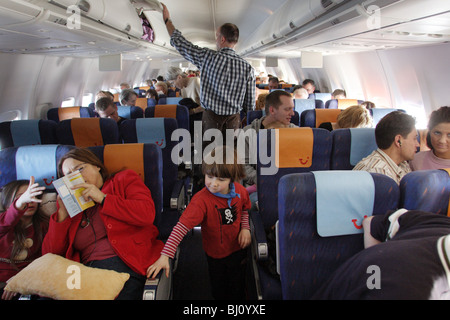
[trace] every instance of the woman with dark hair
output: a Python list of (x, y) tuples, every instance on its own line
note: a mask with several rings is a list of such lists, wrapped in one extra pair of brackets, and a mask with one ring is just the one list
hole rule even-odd
[(57, 198), (57, 210), (50, 219), (49, 230), (43, 244), (43, 254), (52, 253), (61, 255), (68, 259), (76, 261), (92, 267), (129, 273), (130, 277), (117, 299), (141, 300), (146, 278), (146, 269), (158, 259), (163, 243), (157, 239), (158, 231), (154, 224), (155, 208), (150, 192), (137, 173), (131, 170), (124, 170), (111, 175), (100, 160), (88, 149), (75, 148), (62, 157), (58, 164), (58, 173), (60, 177), (78, 170), (86, 182), (73, 187), (84, 188), (83, 195), (86, 201), (91, 200), (95, 201), (95, 206), (87, 209), (77, 215), (70, 217), (61, 199)]
[(1, 299), (8, 300), (13, 299), (16, 293), (3, 291), (6, 282), (29, 264), (35, 259), (41, 257), (41, 245), (48, 226), (48, 219), (42, 214), (38, 210), (41, 199), (36, 198), (42, 194), (46, 187), (40, 187), (39, 184), (34, 182), (34, 176), (29, 180), (21, 180), (10, 182), (2, 188), (1, 199), (1, 206), (5, 209), (0, 214), (0, 289)]
[(430, 117), (428, 125), (427, 141), (427, 145), (431, 150), (417, 153), (410, 164), (412, 170), (428, 170), (450, 168), (450, 107), (445, 106), (433, 111)]

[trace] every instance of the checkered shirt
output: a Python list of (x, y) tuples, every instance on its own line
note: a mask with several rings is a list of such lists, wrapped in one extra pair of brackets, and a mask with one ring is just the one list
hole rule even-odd
[(219, 51), (199, 47), (186, 40), (179, 30), (175, 30), (171, 38), (171, 45), (187, 60), (194, 64), (201, 72), (201, 90), (200, 97), (202, 107), (210, 110), (219, 115), (231, 115), (239, 113), (243, 109), (246, 111), (255, 109), (255, 91), (256, 83), (254, 69), (250, 64), (236, 54), (234, 50), (230, 48), (223, 48)]

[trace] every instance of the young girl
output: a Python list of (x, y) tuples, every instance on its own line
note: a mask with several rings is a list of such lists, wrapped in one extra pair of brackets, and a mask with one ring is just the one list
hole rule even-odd
[(46, 187), (39, 187), (39, 184), (34, 182), (34, 177), (31, 177), (30, 181), (25, 180), (21, 180), (10, 182), (2, 188), (1, 199), (2, 207), (6, 209), (4, 212), (0, 213), (0, 292), (2, 292), (2, 299), (9, 300), (15, 296), (15, 293), (3, 292), (4, 283), (35, 259), (41, 256), (41, 246), (48, 224), (48, 220), (42, 215), (37, 212), (40, 201), (37, 197), (42, 194)]
[(174, 228), (161, 253), (161, 257), (146, 270), (149, 278), (156, 276), (161, 269), (165, 269), (168, 277), (169, 265), (169, 258), (173, 258), (179, 244), (186, 234), (194, 227), (201, 223), (203, 246), (207, 258), (213, 297), (218, 300), (229, 299), (245, 299), (245, 272), (246, 250), (251, 241), (250, 229), (247, 211), (251, 206), (247, 190), (237, 182), (244, 177), (244, 170), (243, 165), (237, 163), (237, 156), (234, 150), (221, 146), (216, 148), (204, 159), (202, 170), (205, 177), (205, 187), (194, 196)]

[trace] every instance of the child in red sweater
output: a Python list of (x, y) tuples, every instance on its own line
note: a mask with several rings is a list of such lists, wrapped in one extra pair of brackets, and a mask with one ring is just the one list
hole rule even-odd
[(163, 268), (168, 276), (169, 266), (169, 258), (174, 258), (177, 247), (189, 230), (201, 224), (203, 247), (207, 257), (213, 296), (217, 300), (230, 299), (245, 299), (245, 273), (246, 249), (251, 242), (248, 212), (251, 206), (247, 190), (237, 182), (245, 176), (243, 164), (237, 164), (237, 156), (235, 150), (219, 145), (203, 161), (202, 169), (205, 176), (205, 187), (194, 196), (174, 228), (161, 253), (161, 257), (146, 270), (149, 278), (156, 276)]

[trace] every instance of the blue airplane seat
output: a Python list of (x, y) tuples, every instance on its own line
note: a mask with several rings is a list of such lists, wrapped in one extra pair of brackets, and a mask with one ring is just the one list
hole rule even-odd
[(295, 110), (300, 116), (302, 112), (306, 110), (315, 109), (322, 109), (324, 108), (324, 104), (322, 100), (314, 99), (294, 99)]
[(0, 123), (0, 150), (9, 147), (16, 147), (29, 145), (52, 144), (56, 144), (57, 140), (56, 131), (57, 123), (51, 120), (17, 120), (15, 121), (8, 121)]
[(331, 170), (352, 170), (355, 165), (361, 160), (369, 155), (378, 148), (375, 139), (375, 128), (352, 128), (350, 129), (339, 129), (331, 131), (332, 139)]
[(117, 124), (113, 119), (103, 118), (73, 118), (75, 119), (64, 120), (58, 123), (56, 130), (59, 144), (72, 145), (80, 147), (86, 147), (121, 143), (119, 132)]
[(58, 122), (69, 119), (76, 118), (89, 118), (94, 117), (96, 116), (95, 111), (91, 109), (88, 107), (67, 107), (65, 108), (52, 108), (48, 110), (47, 114), (47, 118), (48, 120), (52, 120), (56, 122)]
[(300, 118), (300, 126), (303, 127), (319, 128), (322, 123), (329, 122), (336, 122), (338, 116), (342, 110), (340, 109), (309, 109), (311, 110), (306, 110), (301, 113)]
[(395, 181), (385, 175), (360, 171), (321, 171), (286, 175), (280, 179), (278, 204), (279, 210), (278, 241), (279, 239), (280, 274), (283, 300), (308, 300), (342, 263), (364, 248), (362, 221), (365, 216), (385, 214), (391, 210), (396, 210), (399, 202), (399, 189)]
[(153, 107), (146, 108), (145, 113), (145, 118), (173, 118), (177, 119), (178, 127), (179, 128), (185, 129), (189, 131), (190, 122), (189, 121), (189, 111), (187, 107), (182, 105), (176, 105), (160, 104)]
[(396, 111), (406, 112), (405, 110), (401, 109), (383, 108), (372, 108), (368, 110), (370, 111), (370, 113), (372, 116), (373, 121), (373, 125), (376, 126), (381, 119), (385, 116), (391, 112)]
[(264, 266), (271, 257), (269, 253), (272, 249), (266, 235), (272, 235), (272, 231), (278, 219), (278, 183), (281, 177), (287, 174), (314, 171), (329, 170), (330, 166), (331, 143), (332, 141), (330, 132), (322, 129), (304, 128), (288, 128), (281, 129), (260, 130), (258, 136), (257, 169), (257, 191), (259, 211), (255, 212), (250, 212), (251, 220), (254, 226), (254, 236), (252, 250), (254, 251), (253, 256), (257, 258), (257, 270), (253, 271), (258, 274), (260, 281), (255, 283), (263, 299), (281, 299), (281, 286), (279, 280)]
[(144, 111), (142, 108), (135, 106), (118, 106), (118, 115), (123, 118), (128, 119), (132, 119), (143, 118), (144, 116)]
[(449, 215), (450, 208), (449, 204), (450, 192), (450, 179), (448, 171), (444, 168), (439, 170), (421, 170), (411, 172), (404, 176), (400, 182), (400, 207), (410, 210), (419, 210), (444, 215)]
[(328, 109), (344, 109), (351, 106), (355, 105), (359, 105), (363, 103), (364, 102), (363, 100), (351, 99), (332, 99), (325, 102), (325, 108)]

